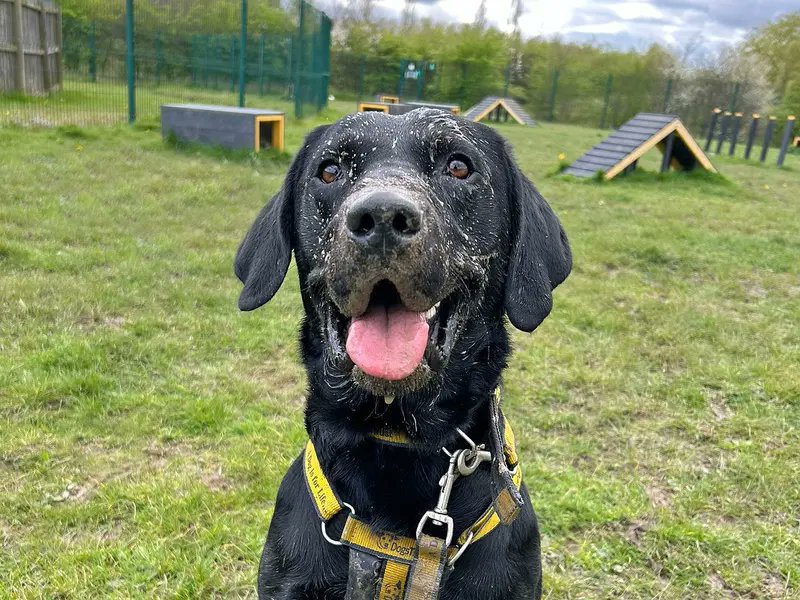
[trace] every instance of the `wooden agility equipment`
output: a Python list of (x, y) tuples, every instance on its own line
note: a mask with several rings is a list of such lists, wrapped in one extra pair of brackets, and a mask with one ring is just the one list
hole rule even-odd
[(436, 108), (450, 112), (456, 115), (460, 114), (460, 106), (451, 104), (439, 104), (419, 101), (415, 102), (397, 103), (393, 102), (359, 102), (357, 112), (381, 112), (393, 115), (401, 115), (421, 107)]
[(566, 169), (564, 173), (579, 177), (593, 177), (601, 172), (604, 180), (610, 180), (621, 173), (626, 174), (634, 170), (639, 159), (650, 150), (656, 147), (663, 153), (661, 172), (667, 171), (671, 168), (682, 170), (692, 170), (699, 167), (712, 172), (717, 171), (706, 155), (676, 115), (652, 113), (639, 113), (604, 140), (592, 148)]
[(520, 104), (511, 98), (507, 98), (494, 96), (489, 96), (482, 100), (463, 114), (464, 118), (477, 122), (487, 119), (491, 121), (502, 121), (507, 122), (509, 117), (521, 125), (530, 126), (536, 126), (536, 122), (530, 117)]
[(242, 149), (257, 152), (263, 149), (272, 148), (283, 152), (284, 146), (285, 114), (278, 111), (226, 106), (191, 104), (170, 104), (161, 106), (162, 136), (174, 135), (179, 141), (224, 147), (230, 149)]

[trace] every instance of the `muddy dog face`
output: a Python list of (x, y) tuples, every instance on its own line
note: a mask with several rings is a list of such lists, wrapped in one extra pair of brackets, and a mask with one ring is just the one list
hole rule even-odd
[(502, 327), (504, 313), (518, 330), (533, 331), (552, 310), (552, 289), (564, 280), (572, 267), (567, 238), (551, 209), (517, 167), (504, 140), (492, 129), (434, 109), (419, 109), (401, 116), (372, 113), (355, 114), (312, 132), (291, 166), (283, 187), (260, 214), (238, 250), (234, 272), (245, 285), (238, 303), (242, 310), (252, 310), (268, 302), (282, 284), (294, 250), (306, 314), (302, 344), (312, 387), (319, 382), (328, 396), (345, 396), (353, 403), (397, 396), (434, 403), (442, 390), (455, 389), (462, 370), (477, 361), (494, 329)]

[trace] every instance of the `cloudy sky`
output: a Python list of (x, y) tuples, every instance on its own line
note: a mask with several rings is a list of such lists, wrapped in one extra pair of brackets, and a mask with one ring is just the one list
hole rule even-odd
[[(558, 35), (569, 41), (590, 41), (623, 49), (642, 49), (656, 41), (680, 50), (689, 44), (712, 49), (722, 44), (739, 41), (750, 28), (768, 22), (778, 16), (800, 8), (800, 0), (643, 0), (639, 1), (601, 0), (524, 0), (524, 12), (520, 24), (525, 37)], [(439, 21), (468, 23), (474, 20), (480, 0), (417, 0), (415, 14), (419, 17), (428, 17)], [(511, 0), (488, 0), (487, 5), (488, 20), (494, 25), (504, 30), (510, 29)], [(404, 0), (375, 0), (375, 15), (398, 19), (404, 7)]]

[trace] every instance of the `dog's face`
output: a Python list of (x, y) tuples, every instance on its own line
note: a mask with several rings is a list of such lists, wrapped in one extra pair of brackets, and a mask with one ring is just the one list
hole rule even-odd
[(502, 321), (504, 311), (517, 328), (532, 332), (548, 314), (552, 305), (552, 289), (568, 275), (572, 259), (564, 232), (548, 205), (518, 170), (502, 138), (490, 128), (436, 110), (421, 109), (399, 116), (363, 112), (312, 132), (295, 159), (282, 189), (262, 211), (238, 251), (234, 270), (245, 286), (239, 301), (241, 310), (252, 310), (266, 303), (280, 287), (294, 250), (307, 318), (325, 356), (325, 364), (335, 377), (348, 379), (364, 392), (379, 396), (397, 396), (441, 384), (455, 355), (462, 362), (489, 329)]

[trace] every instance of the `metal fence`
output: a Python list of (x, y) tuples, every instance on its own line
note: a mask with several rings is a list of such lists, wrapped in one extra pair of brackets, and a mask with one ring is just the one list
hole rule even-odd
[(465, 110), (487, 96), (511, 96), (518, 101), (538, 120), (607, 128), (618, 127), (639, 112), (677, 113), (686, 125), (698, 132), (706, 130), (711, 106), (723, 106), (732, 111), (757, 111), (763, 109), (748, 92), (747, 84), (734, 82), (710, 73), (672, 76), (643, 69), (616, 73), (587, 71), (568, 66), (552, 69), (542, 65), (531, 69), (522, 77), (512, 77), (508, 66), (488, 64), (484, 62), (436, 62), (377, 56), (358, 56), (335, 52), (332, 63), (331, 82), (332, 92), (338, 97), (362, 100), (388, 94), (405, 99), (457, 104)]
[(63, 40), (58, 62), (64, 84), (49, 93), (0, 93), (0, 123), (31, 125), (103, 125), (124, 122), (157, 120), (162, 103), (191, 102), (292, 110), (300, 118), (327, 105), (329, 76), (331, 19), (303, 0), (297, 3), (297, 12), (286, 12), (278, 0), (173, 0), (86, 0), (63, 9), (59, 36)]

